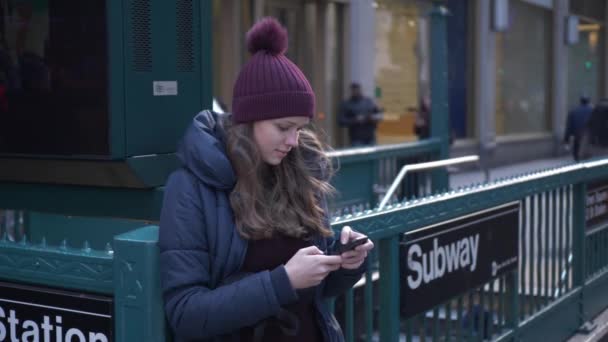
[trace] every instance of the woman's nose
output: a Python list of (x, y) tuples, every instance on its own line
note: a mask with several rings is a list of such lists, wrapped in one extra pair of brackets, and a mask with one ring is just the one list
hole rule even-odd
[(287, 145), (293, 148), (298, 146), (298, 131), (294, 131), (296, 130), (293, 131), (288, 133), (287, 139), (286, 142)]

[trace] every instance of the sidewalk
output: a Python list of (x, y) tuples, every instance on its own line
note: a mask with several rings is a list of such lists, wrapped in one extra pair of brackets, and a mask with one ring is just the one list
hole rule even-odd
[(591, 320), (596, 327), (588, 333), (579, 332), (566, 341), (568, 342), (604, 342), (608, 341), (608, 309), (607, 309)]
[[(505, 177), (518, 175), (529, 172), (542, 170), (571, 164), (574, 162), (570, 156), (558, 157), (560, 158), (545, 159), (508, 165), (489, 169), (489, 179), (490, 181)], [(457, 167), (450, 169), (450, 184), (451, 188), (456, 188), (462, 186), (484, 182), (484, 174), (482, 170), (459, 172)]]

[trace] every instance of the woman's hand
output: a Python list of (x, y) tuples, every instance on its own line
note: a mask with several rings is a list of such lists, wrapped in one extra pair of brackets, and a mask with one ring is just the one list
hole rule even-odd
[(324, 255), (322, 251), (315, 246), (300, 249), (287, 263), (285, 268), (293, 289), (300, 289), (312, 287), (320, 284), (327, 275), (331, 272), (339, 269), (342, 263), (342, 256), (332, 256)]
[[(355, 269), (359, 268), (364, 261), (367, 256), (368, 252), (374, 248), (374, 244), (370, 239), (366, 243), (356, 247), (353, 250), (345, 252), (341, 254), (342, 262), (341, 267), (347, 269)], [(367, 236), (363, 234), (358, 232), (353, 231), (350, 226), (343, 226), (340, 236), (340, 241), (343, 245), (354, 239), (366, 237)]]

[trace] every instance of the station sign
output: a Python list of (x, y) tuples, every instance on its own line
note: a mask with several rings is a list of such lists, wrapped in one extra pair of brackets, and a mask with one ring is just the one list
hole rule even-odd
[(475, 288), (518, 267), (518, 235), (520, 202), (511, 203), (415, 230), (404, 234), (400, 249), (401, 267), (401, 313), (406, 317), (412, 317), (467, 291)]
[(113, 299), (109, 297), (88, 294), (12, 283), (0, 282), (0, 341), (88, 342), (108, 342), (113, 341)]
[(608, 223), (608, 178), (600, 181), (594, 182), (587, 185), (586, 210), (586, 227), (587, 231), (594, 230), (603, 224)]

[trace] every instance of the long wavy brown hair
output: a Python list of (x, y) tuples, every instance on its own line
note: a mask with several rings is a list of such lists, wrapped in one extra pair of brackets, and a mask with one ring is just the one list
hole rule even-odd
[(298, 147), (292, 149), (279, 165), (272, 166), (263, 161), (253, 138), (253, 123), (232, 124), (231, 119), (227, 117), (222, 121), (225, 128), (227, 153), (237, 176), (237, 183), (230, 196), (230, 201), (235, 217), (235, 221), (238, 231), (243, 238), (255, 240), (272, 237), (276, 233), (299, 238), (310, 239), (313, 235), (330, 236), (334, 233), (326, 224), (325, 210), (322, 206), (322, 198), (333, 193), (334, 189), (329, 183), (333, 171), (331, 162), (325, 153), (326, 147), (313, 131), (306, 129), (300, 130)]

